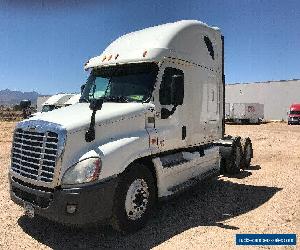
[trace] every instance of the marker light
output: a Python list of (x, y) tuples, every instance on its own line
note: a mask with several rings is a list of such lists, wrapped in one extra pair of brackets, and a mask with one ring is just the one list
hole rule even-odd
[(107, 59), (109, 62), (111, 60), (112, 56), (111, 54)]
[(86, 66), (89, 62), (89, 60), (85, 62), (84, 66)]
[(106, 59), (106, 56), (104, 56), (102, 60), (103, 63)]

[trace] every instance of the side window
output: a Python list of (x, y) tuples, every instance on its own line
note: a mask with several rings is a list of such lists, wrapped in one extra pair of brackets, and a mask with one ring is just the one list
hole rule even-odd
[(103, 78), (97, 77), (95, 80), (93, 87), (90, 89), (89, 98), (93, 98), (97, 99), (103, 96), (105, 93), (106, 88), (109, 81), (109, 79), (107, 78)]
[[(184, 77), (184, 75), (183, 71), (175, 68), (167, 67), (164, 72), (159, 92), (159, 100), (161, 105), (174, 105), (174, 98), (171, 94), (175, 92), (173, 91), (172, 90), (172, 80), (177, 76)], [(184, 92), (184, 85), (182, 81), (182, 86), (177, 86), (177, 94), (179, 97), (177, 96), (177, 100), (178, 98), (183, 100)], [(181, 103), (182, 105), (182, 100)]]
[(209, 53), (213, 60), (214, 60), (214, 51), (212, 43), (208, 36), (204, 36), (204, 41), (209, 52)]

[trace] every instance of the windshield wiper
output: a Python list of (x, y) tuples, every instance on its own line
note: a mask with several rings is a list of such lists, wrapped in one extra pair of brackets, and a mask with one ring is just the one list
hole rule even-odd
[(129, 101), (127, 97), (125, 96), (107, 96), (103, 97), (103, 100), (106, 101), (116, 102), (123, 103), (128, 103)]

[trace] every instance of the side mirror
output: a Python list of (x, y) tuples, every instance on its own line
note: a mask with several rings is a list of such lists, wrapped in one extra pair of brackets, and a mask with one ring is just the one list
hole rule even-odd
[(82, 86), (81, 84), (81, 96), (83, 93), (84, 89), (86, 85), (87, 84), (83, 84)]
[(90, 102), (89, 108), (93, 111), (101, 110), (103, 103), (103, 99), (99, 98), (101, 99), (92, 99)]
[(184, 77), (181, 75), (174, 75), (173, 77), (172, 75), (171, 88), (171, 101), (174, 106), (181, 105), (183, 104), (184, 92)]

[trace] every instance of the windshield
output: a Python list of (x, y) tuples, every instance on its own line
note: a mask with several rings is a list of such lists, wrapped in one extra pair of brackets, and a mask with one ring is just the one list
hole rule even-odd
[(47, 112), (51, 111), (55, 109), (55, 105), (44, 105), (42, 108), (42, 112)]
[(300, 111), (293, 110), (295, 111), (290, 111), (290, 114), (295, 114), (300, 115)]
[(123, 102), (146, 102), (150, 100), (156, 79), (158, 67), (155, 63), (138, 63), (134, 64), (119, 65), (99, 68), (92, 71), (88, 79), (79, 102), (88, 102), (92, 99), (97, 99), (102, 98), (106, 101)]

